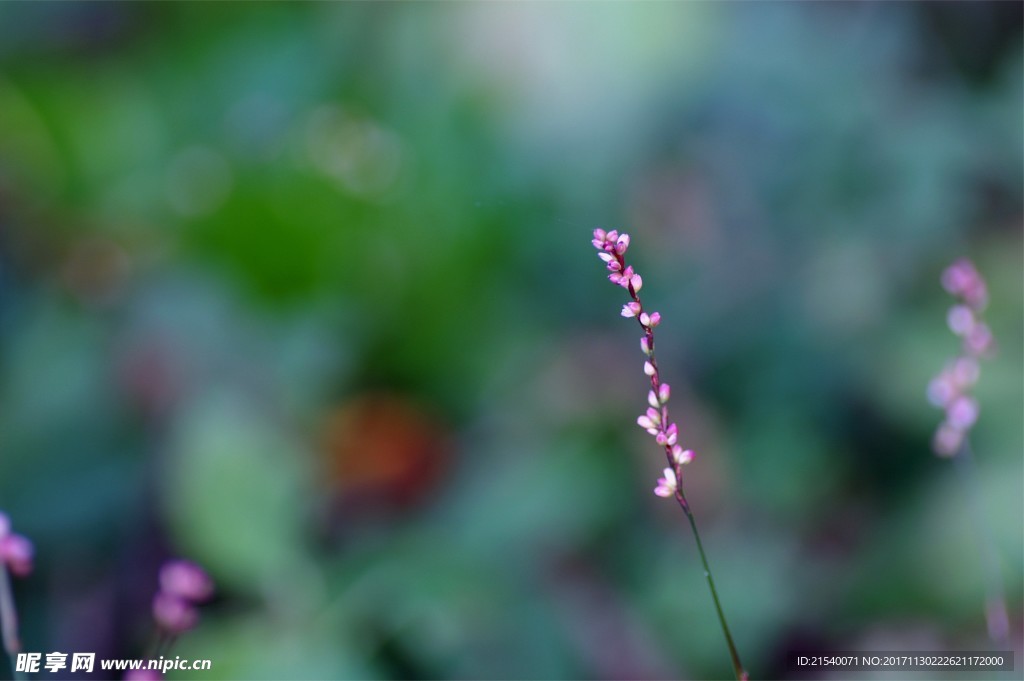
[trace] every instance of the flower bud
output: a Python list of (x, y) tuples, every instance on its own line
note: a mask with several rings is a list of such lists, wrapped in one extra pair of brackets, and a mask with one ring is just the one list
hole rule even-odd
[(947, 322), (949, 327), (953, 333), (959, 336), (965, 336), (971, 331), (975, 323), (974, 313), (966, 305), (956, 305), (950, 308), (947, 317)]
[(679, 445), (674, 445), (672, 448), (672, 459), (679, 465), (685, 465), (692, 461), (694, 455), (692, 450), (686, 449), (685, 450)]
[(180, 634), (194, 627), (198, 619), (198, 614), (195, 608), (183, 599), (175, 595), (161, 591), (154, 598), (152, 609), (154, 619), (161, 628), (167, 632), (175, 635)]
[(624, 233), (617, 239), (615, 247), (615, 252), (620, 255), (624, 254), (628, 248), (630, 241), (629, 235)]
[(34, 548), (32, 542), (20, 534), (9, 533), (0, 540), (0, 561), (5, 562), (13, 574), (20, 577), (28, 576), (33, 568)]
[(658, 483), (654, 491), (655, 495), (665, 498), (673, 496), (677, 488), (677, 480), (674, 471), (669, 468), (665, 468), (663, 472), (663, 477), (659, 478)]
[(168, 561), (161, 569), (159, 576), (160, 587), (163, 591), (191, 602), (199, 602), (207, 600), (213, 593), (213, 584), (206, 572), (197, 564), (184, 560)]

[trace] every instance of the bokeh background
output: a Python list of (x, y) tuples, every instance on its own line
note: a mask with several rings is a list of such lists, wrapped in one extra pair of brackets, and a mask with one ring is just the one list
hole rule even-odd
[(929, 452), (940, 414), (924, 399), (927, 382), (957, 350), (938, 275), (953, 258), (971, 256), (989, 281), (998, 357), (983, 366), (975, 444), (984, 511), (999, 550), (1020, 665), (1022, 578), (1022, 341), (1022, 20), (1020, 3), (686, 3), (0, 4), (0, 505), (37, 545), (37, 571), (16, 584), (26, 650), (142, 657), (152, 633), (149, 607), (160, 562), (173, 555), (195, 559), (211, 571), (220, 593), (174, 654), (213, 659), (213, 671), (172, 673), (177, 679), (314, 678), (727, 678), (731, 670), (696, 554), (680, 509), (650, 493), (664, 460), (635, 422), (646, 396), (636, 325), (618, 317), (624, 292), (610, 285), (589, 241), (594, 226), (629, 230), (647, 302), (664, 314), (658, 345), (685, 442), (699, 452), (685, 479), (739, 648), (754, 678), (788, 678), (787, 653), (856, 649), (986, 650), (982, 561), (954, 467)]

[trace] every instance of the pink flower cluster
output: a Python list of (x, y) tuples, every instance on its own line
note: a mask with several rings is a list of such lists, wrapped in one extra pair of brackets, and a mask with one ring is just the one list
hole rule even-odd
[(647, 411), (637, 419), (638, 425), (646, 430), (664, 450), (669, 463), (653, 492), (662, 497), (677, 497), (681, 475), (681, 467), (693, 460), (693, 452), (682, 447), (678, 442), (678, 426), (670, 421), (667, 406), (671, 392), (669, 384), (661, 381), (654, 349), (654, 328), (661, 323), (661, 315), (657, 312), (646, 312), (639, 296), (643, 283), (641, 276), (626, 264), (624, 257), (631, 241), (628, 234), (620, 234), (615, 230), (607, 232), (601, 229), (595, 229), (592, 242), (598, 250), (598, 257), (607, 265), (609, 280), (627, 290), (632, 300), (623, 306), (621, 316), (628, 318), (636, 318), (643, 331), (640, 343), (645, 359), (643, 371), (650, 381)]
[(5, 565), (15, 576), (24, 577), (31, 573), (33, 566), (34, 548), (30, 540), (19, 534), (11, 532), (11, 524), (7, 515), (0, 511), (0, 564)]
[(153, 601), (153, 616), (159, 626), (166, 632), (172, 635), (178, 635), (194, 627), (198, 620), (198, 612), (195, 606), (211, 597), (213, 593), (213, 583), (203, 569), (194, 563), (183, 560), (173, 560), (164, 564), (159, 575), (160, 588)]
[(959, 259), (943, 272), (942, 283), (945, 289), (958, 299), (948, 312), (947, 321), (951, 331), (962, 339), (962, 349), (959, 355), (950, 361), (928, 386), (928, 398), (934, 405), (945, 410), (945, 418), (938, 428), (933, 440), (933, 449), (940, 456), (954, 456), (962, 446), (967, 434), (978, 418), (980, 405), (970, 393), (980, 374), (979, 359), (991, 355), (995, 346), (992, 333), (980, 316), (988, 301), (986, 284), (972, 263), (965, 259)]

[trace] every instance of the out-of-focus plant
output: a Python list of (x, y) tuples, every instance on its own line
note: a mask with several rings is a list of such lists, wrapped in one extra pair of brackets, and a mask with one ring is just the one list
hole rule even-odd
[(0, 626), (2, 630), (3, 646), (9, 658), (15, 680), (23, 677), (17, 669), (16, 664), (17, 655), (21, 650), (21, 644), (18, 632), (18, 618), (10, 582), (9, 573), (21, 577), (27, 576), (32, 571), (34, 548), (30, 540), (23, 536), (12, 532), (10, 520), (6, 514), (0, 512)]
[(994, 352), (993, 334), (981, 316), (988, 302), (988, 287), (971, 261), (961, 258), (947, 268), (942, 274), (942, 286), (958, 300), (950, 309), (947, 316), (948, 327), (962, 340), (961, 350), (928, 385), (928, 398), (933, 404), (945, 410), (945, 418), (938, 428), (933, 441), (933, 449), (937, 455), (953, 459), (967, 497), (986, 572), (987, 601), (986, 606), (987, 627), (990, 638), (998, 644), (1007, 644), (1009, 626), (998, 553), (981, 508), (974, 459), (968, 436), (979, 416), (980, 405), (971, 392), (980, 375), (980, 359), (991, 356)]
[[(184, 560), (170, 560), (163, 565), (159, 574), (159, 588), (154, 598), (152, 608), (153, 617), (157, 625), (157, 634), (149, 659), (166, 656), (178, 637), (197, 625), (199, 614), (196, 606), (210, 598), (214, 591), (213, 582), (204, 570), (197, 564)], [(163, 672), (151, 669), (130, 670), (123, 678), (133, 681), (150, 681), (163, 678)]]
[(670, 385), (662, 381), (655, 353), (654, 328), (660, 324), (661, 316), (659, 312), (649, 312), (644, 309), (639, 293), (643, 284), (642, 277), (623, 259), (631, 241), (628, 234), (596, 229), (592, 242), (609, 271), (608, 280), (628, 290), (632, 301), (623, 306), (621, 316), (636, 319), (644, 332), (639, 345), (646, 358), (642, 370), (649, 379), (651, 387), (648, 396), (649, 408), (637, 420), (638, 425), (646, 430), (664, 449), (668, 465), (654, 490), (655, 495), (665, 498), (674, 497), (687, 517), (694, 536), (719, 621), (728, 646), (732, 664), (737, 680), (746, 680), (748, 675), (741, 662), (722, 609), (694, 516), (683, 490), (682, 479), (682, 467), (693, 460), (693, 450), (684, 449), (678, 441), (679, 435), (677, 423), (670, 422), (667, 404), (670, 397)]

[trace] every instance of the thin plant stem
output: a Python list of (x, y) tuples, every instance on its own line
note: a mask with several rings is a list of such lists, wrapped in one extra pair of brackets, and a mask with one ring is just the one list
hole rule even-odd
[(16, 661), (17, 656), (21, 649), (21, 645), (18, 633), (18, 620), (9, 577), (6, 566), (0, 563), (0, 628), (2, 632), (3, 646), (9, 658), (14, 681), (18, 681), (28, 678), (17, 670)]
[(986, 621), (989, 637), (998, 646), (1009, 646), (1009, 629), (1006, 604), (997, 548), (989, 525), (986, 521), (981, 502), (981, 490), (972, 449), (966, 436), (961, 447), (953, 459), (955, 468), (966, 497), (970, 515), (980, 546), (980, 556), (985, 574), (986, 592)]
[(661, 497), (674, 496), (688, 518), (699, 552), (719, 621), (728, 646), (734, 672), (738, 681), (747, 681), (749, 677), (741, 662), (723, 612), (694, 517), (682, 489), (682, 466), (693, 459), (693, 452), (684, 449), (677, 441), (678, 430), (675, 423), (670, 423), (668, 408), (670, 389), (668, 383), (663, 383), (655, 352), (654, 328), (660, 323), (661, 315), (656, 312), (647, 313), (638, 292), (642, 286), (642, 278), (627, 265), (623, 256), (629, 246), (629, 235), (619, 235), (614, 231), (606, 233), (602, 230), (595, 230), (593, 244), (600, 251), (599, 256), (611, 272), (609, 279), (627, 290), (632, 301), (623, 307), (622, 317), (635, 317), (643, 332), (641, 348), (646, 356), (644, 372), (650, 379), (649, 410), (636, 421), (663, 447), (668, 467), (654, 492)]
[(749, 677), (741, 662), (723, 611), (719, 599), (712, 574), (706, 556), (694, 516), (686, 499), (680, 484), (675, 496), (680, 506), (686, 515), (693, 533), (703, 566), (704, 572), (715, 607), (720, 625), (727, 643), (735, 675), (738, 681), (748, 681)]

